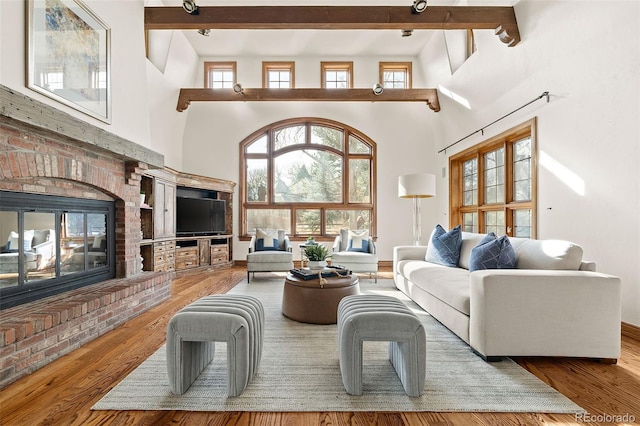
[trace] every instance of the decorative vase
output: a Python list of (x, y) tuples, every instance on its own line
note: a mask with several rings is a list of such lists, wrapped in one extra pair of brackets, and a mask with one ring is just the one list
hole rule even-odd
[(143, 205), (145, 204), (145, 199), (146, 195), (144, 194), (140, 194), (140, 204)]
[(326, 267), (327, 266), (327, 262), (325, 261), (310, 261), (312, 260), (308, 261), (308, 268), (311, 270), (320, 270)]

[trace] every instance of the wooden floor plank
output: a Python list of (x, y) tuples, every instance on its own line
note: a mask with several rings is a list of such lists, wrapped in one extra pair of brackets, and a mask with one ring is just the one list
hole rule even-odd
[[(84, 346), (10, 385), (0, 392), (0, 424), (5, 425), (204, 425), (448, 425), (456, 426), (479, 425), (579, 425), (574, 415), (560, 414), (512, 413), (408, 413), (362, 412), (283, 413), (146, 411), (93, 411), (89, 408), (102, 397), (165, 342), (167, 321), (183, 306), (205, 295), (226, 292), (246, 277), (246, 268), (236, 267), (230, 270), (188, 274), (174, 280), (170, 299)], [(516, 360), (519, 364), (587, 410), (589, 415), (634, 416), (636, 423), (640, 423), (640, 342), (623, 336), (621, 357), (617, 365), (603, 365), (592, 360), (553, 358), (521, 358)], [(380, 278), (392, 278), (389, 269), (380, 272)], [(591, 425), (605, 424), (591, 421)]]

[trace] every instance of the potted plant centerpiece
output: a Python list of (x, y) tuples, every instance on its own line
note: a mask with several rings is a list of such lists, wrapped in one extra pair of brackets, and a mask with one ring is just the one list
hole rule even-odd
[(329, 254), (328, 249), (324, 245), (320, 244), (306, 246), (304, 250), (305, 255), (308, 260), (308, 265), (309, 269), (316, 270), (322, 269), (327, 266), (326, 258), (327, 258)]

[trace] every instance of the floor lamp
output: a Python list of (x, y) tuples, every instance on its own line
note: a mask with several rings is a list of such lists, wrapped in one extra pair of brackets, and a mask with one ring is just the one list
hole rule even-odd
[(413, 198), (414, 202), (413, 227), (414, 245), (419, 246), (421, 237), (421, 199), (435, 196), (436, 191), (436, 186), (435, 175), (431, 174), (407, 174), (399, 177), (398, 184), (398, 196), (401, 198)]

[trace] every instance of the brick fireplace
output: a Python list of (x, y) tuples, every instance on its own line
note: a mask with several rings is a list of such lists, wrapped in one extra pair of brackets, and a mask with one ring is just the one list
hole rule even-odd
[[(169, 297), (172, 272), (142, 272), (140, 258), (140, 190), (141, 174), (150, 166), (137, 158), (151, 155), (143, 147), (138, 155), (120, 139), (115, 152), (102, 145), (110, 143), (88, 143), (75, 135), (83, 133), (92, 126), (21, 95), (3, 89), (1, 100), (11, 108), (3, 108), (0, 117), (0, 190), (38, 194), (111, 201), (115, 201), (115, 278), (0, 311), (0, 389), (114, 328)], [(16, 100), (49, 111), (61, 131), (51, 131), (51, 125), (41, 126), (22, 118), (25, 109), (5, 102), (8, 95), (11, 101)], [(65, 131), (65, 124), (75, 124), (71, 130)], [(114, 136), (105, 132), (105, 139), (113, 140)], [(100, 136), (101, 131), (90, 130)]]

